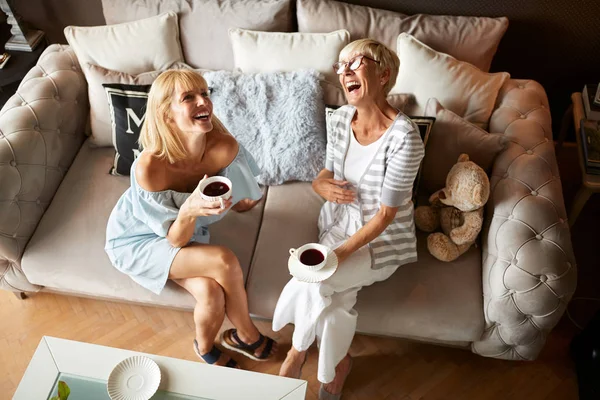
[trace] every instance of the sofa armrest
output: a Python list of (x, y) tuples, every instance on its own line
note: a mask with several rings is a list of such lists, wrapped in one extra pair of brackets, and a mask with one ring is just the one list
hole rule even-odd
[(509, 80), (501, 90), (490, 123), (490, 132), (503, 132), (508, 138), (508, 148), (495, 159), (491, 180), (491, 193), (486, 212), (486, 219), (483, 231), (483, 283), (485, 330), (480, 340), (472, 344), (473, 353), (497, 358), (534, 360), (540, 352), (550, 331), (560, 319), (576, 287), (576, 268), (564, 204), (560, 177), (553, 145), (550, 114), (546, 92), (537, 82), (528, 80)]
[(43, 52), (36, 66), (31, 69), (22, 81), (16, 93), (9, 99), (0, 112), (0, 288), (15, 291), (36, 291), (37, 287), (29, 283), (22, 271), (20, 263), (24, 249), (85, 138), (85, 126), (88, 114), (87, 84), (74, 52), (67, 46), (51, 45)]

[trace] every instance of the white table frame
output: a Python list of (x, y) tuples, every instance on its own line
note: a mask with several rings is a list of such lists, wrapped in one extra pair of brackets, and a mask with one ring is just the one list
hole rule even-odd
[(307, 381), (253, 372), (213, 366), (201, 363), (74, 341), (44, 336), (34, 354), (13, 397), (14, 400), (47, 399), (59, 373), (64, 373), (107, 381), (113, 367), (126, 358), (137, 355), (149, 357), (157, 363), (161, 371), (161, 382), (158, 389), (184, 395), (195, 396), (217, 400), (276, 400), (297, 400), (306, 399)]

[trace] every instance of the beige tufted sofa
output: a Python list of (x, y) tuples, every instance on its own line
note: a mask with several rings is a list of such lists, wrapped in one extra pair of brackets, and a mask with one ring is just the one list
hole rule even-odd
[[(511, 145), (496, 159), (491, 180), (493, 188), (480, 247), (474, 247), (455, 262), (442, 264), (426, 253), (423, 236), (419, 236), (419, 262), (404, 267), (387, 281), (362, 290), (357, 307), (360, 332), (399, 337), (467, 348), (480, 355), (509, 359), (536, 359), (548, 334), (562, 315), (575, 288), (576, 272), (552, 139), (550, 114), (546, 94), (538, 82), (512, 79), (503, 86), (490, 122), (490, 131), (505, 133)], [(170, 283), (160, 296), (147, 292), (112, 267), (103, 250), (104, 232), (109, 212), (128, 185), (127, 178), (108, 175), (113, 153), (111, 149), (92, 149), (84, 144), (88, 109), (86, 82), (74, 53), (67, 46), (51, 45), (0, 112), (0, 287), (16, 292), (33, 292), (41, 290), (146, 304), (192, 309), (194, 300), (180, 288)], [(211, 230), (214, 242), (232, 246), (244, 269), (251, 313), (258, 318), (271, 318), (278, 295), (289, 278), (285, 263), (288, 248), (317, 238), (316, 217), (323, 201), (312, 192), (308, 183), (290, 183), (265, 189), (265, 200), (248, 214), (231, 213)], [(290, 207), (290, 198), (303, 207)]]

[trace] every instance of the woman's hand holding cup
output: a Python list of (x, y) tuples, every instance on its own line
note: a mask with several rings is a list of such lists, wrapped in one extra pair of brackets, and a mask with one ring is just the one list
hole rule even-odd
[(182, 206), (189, 215), (193, 217), (219, 215), (225, 212), (232, 206), (231, 195), (231, 183), (227, 178), (217, 177), (222, 179), (212, 179), (212, 181), (221, 181), (226, 180), (225, 184), (229, 181), (228, 192), (220, 196), (207, 196), (203, 191), (210, 182), (206, 182), (208, 178), (206, 174), (196, 188)]
[(347, 181), (343, 181), (327, 178), (320, 178), (313, 181), (312, 185), (315, 192), (325, 199), (325, 200), (339, 204), (349, 204), (353, 202), (356, 194), (351, 190), (343, 188), (350, 183)]

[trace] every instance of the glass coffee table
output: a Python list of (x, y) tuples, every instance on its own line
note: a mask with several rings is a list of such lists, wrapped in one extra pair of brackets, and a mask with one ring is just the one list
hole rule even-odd
[(182, 399), (191, 400), (239, 400), (244, 399), (269, 400), (273, 399), (292, 400), (306, 399), (307, 381), (222, 367), (212, 366), (202, 363), (142, 353), (45, 336), (40, 342), (13, 397), (16, 400), (48, 399), (56, 395), (59, 380), (66, 381), (71, 391), (70, 400), (110, 400), (107, 390), (107, 380), (114, 367), (124, 359), (138, 355), (145, 356), (155, 361), (161, 372), (161, 380), (159, 388), (152, 400)]

